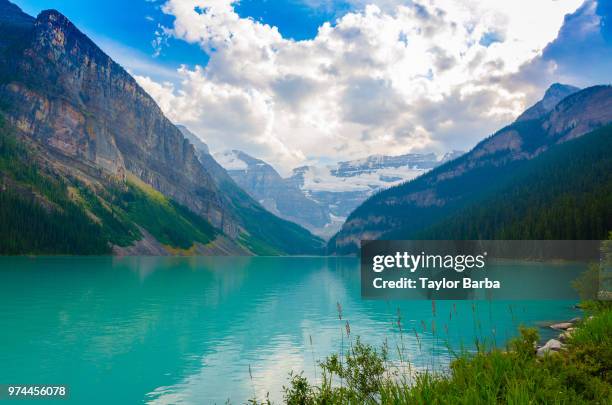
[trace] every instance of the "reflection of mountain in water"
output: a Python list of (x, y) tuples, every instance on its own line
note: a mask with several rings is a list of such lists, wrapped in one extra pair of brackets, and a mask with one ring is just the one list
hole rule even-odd
[[(148, 401), (165, 403), (205, 398), (223, 404), (228, 397), (239, 404), (254, 394), (248, 372), (250, 365), (257, 393), (271, 390), (273, 400), (277, 398), (288, 372), (304, 370), (306, 376), (314, 377), (313, 358), (320, 359), (339, 350), (345, 323), (349, 321), (352, 337), (359, 335), (367, 342), (379, 345), (387, 338), (392, 349), (400, 342), (397, 325), (399, 311), (406, 353), (414, 367), (431, 367), (433, 355), (436, 368), (448, 364), (449, 354), (446, 345), (472, 347), (475, 338), (492, 339), (492, 329), (498, 345), (515, 334), (518, 323), (532, 324), (537, 320), (558, 320), (570, 318), (571, 304), (555, 302), (515, 304), (514, 319), (506, 303), (457, 301), (437, 302), (435, 317), (429, 301), (386, 302), (362, 300), (357, 259), (295, 258), (71, 258), (3, 258), (0, 268), (20, 270), (4, 272), (0, 291), (5, 303), (0, 321), (0, 329), (13, 331), (0, 335), (0, 346), (11, 349), (0, 352), (0, 380), (18, 379), (23, 380), (50, 380), (60, 374), (71, 387), (73, 401), (92, 403), (108, 403), (118, 396), (128, 403)], [(97, 398), (81, 397), (101, 385), (111, 384), (115, 389), (99, 393)], [(28, 299), (24, 301), (19, 286), (29, 285)], [(343, 318), (338, 320), (337, 303), (341, 303)], [(414, 331), (419, 335), (420, 349)], [(39, 361), (44, 352), (45, 362)]]

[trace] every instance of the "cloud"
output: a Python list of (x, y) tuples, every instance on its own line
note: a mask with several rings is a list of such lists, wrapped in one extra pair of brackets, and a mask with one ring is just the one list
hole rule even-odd
[(612, 4), (604, 1), (586, 0), (576, 11), (565, 16), (563, 25), (559, 31), (558, 36), (545, 47), (541, 54), (521, 66), (518, 72), (511, 74), (499, 79), (503, 86), (512, 92), (525, 91), (530, 105), (538, 99), (546, 86), (553, 82), (560, 82), (585, 87), (597, 84), (609, 84), (612, 80), (612, 28), (606, 23), (612, 15)]
[(545, 48), (542, 57), (543, 62), (553, 63), (557, 66), (556, 73), (575, 83), (583, 86), (601, 83), (610, 83), (612, 77), (612, 36), (607, 36), (609, 28), (605, 22), (610, 20), (612, 13), (612, 6), (603, 1), (588, 0), (574, 13), (567, 16), (557, 38)]
[[(211, 58), (206, 66), (179, 70), (180, 80), (176, 85), (158, 83), (144, 76), (137, 77), (141, 85), (153, 95), (170, 119), (183, 123), (202, 136), (213, 150), (238, 148), (269, 161), (284, 172), (309, 160), (345, 160), (374, 153), (399, 154), (414, 150), (442, 151), (457, 147), (467, 148), (520, 113), (549, 82), (533, 85), (535, 69), (528, 68), (556, 37), (567, 13), (574, 12), (581, 4), (580, 0), (543, 0), (530, 3), (528, 14), (522, 2), (492, 1), (419, 0), (401, 4), (387, 0), (379, 6), (367, 5), (347, 13), (336, 21), (322, 24), (314, 38), (300, 41), (283, 38), (277, 28), (238, 15), (231, 0), (167, 0), (161, 10), (175, 17), (173, 26), (163, 28), (166, 34), (200, 46)], [(548, 70), (551, 61), (541, 61)]]

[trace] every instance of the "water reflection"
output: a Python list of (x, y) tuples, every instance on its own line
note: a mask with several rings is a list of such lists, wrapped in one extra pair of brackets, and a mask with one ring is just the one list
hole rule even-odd
[[(378, 345), (386, 338), (392, 348), (402, 344), (416, 368), (442, 368), (451, 359), (447, 346), (472, 348), (475, 338), (486, 339), (501, 346), (516, 330), (517, 324), (548, 320), (561, 320), (573, 315), (570, 302), (475, 303), (458, 301), (436, 302), (435, 312), (429, 301), (397, 302), (363, 301), (360, 297), (358, 259), (338, 258), (0, 258), (0, 348), (0, 382), (67, 383), (72, 386), (72, 401), (76, 403), (139, 403), (224, 403), (229, 397), (235, 404), (255, 395), (261, 400), (269, 390), (273, 399), (279, 399), (289, 370), (302, 371), (312, 379), (315, 375), (314, 362), (340, 349), (345, 321), (350, 323), (352, 336), (360, 335), (365, 341)], [(343, 306), (343, 320), (338, 319), (337, 302)], [(398, 308), (403, 335), (398, 332)], [(103, 385), (113, 390), (99, 390)]]

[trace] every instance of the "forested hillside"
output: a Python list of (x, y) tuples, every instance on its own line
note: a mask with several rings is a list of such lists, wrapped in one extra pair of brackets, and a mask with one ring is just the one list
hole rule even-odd
[(141, 229), (154, 236), (156, 240), (170, 248), (187, 249), (197, 242), (203, 244), (210, 242), (219, 231), (187, 208), (169, 199), (133, 177), (122, 183), (108, 184), (104, 187), (92, 183), (88, 185), (74, 178), (60, 175), (31, 150), (37, 145), (23, 142), (2, 120), (0, 124), (0, 182), (2, 189), (0, 196), (0, 254), (110, 254), (112, 246), (128, 246), (143, 236)]
[(34, 19), (6, 0), (0, 0), (0, 115), (3, 119), (0, 182), (2, 205), (0, 253), (142, 254), (316, 254), (322, 250), (323, 241), (298, 225), (274, 216), (246, 194), (239, 204), (227, 193), (218, 188), (218, 182), (199, 160), (192, 145), (127, 71), (114, 61), (62, 14), (55, 10), (45, 10)]
[[(587, 157), (566, 155), (563, 163), (551, 170), (544, 162), (572, 146), (561, 148), (564, 144), (583, 145), (574, 141), (612, 122), (612, 86), (594, 86), (568, 95), (552, 109), (535, 118), (516, 121), (482, 141), (466, 154), (404, 184), (385, 190), (370, 198), (350, 215), (340, 232), (329, 241), (328, 248), (330, 253), (342, 254), (357, 253), (361, 240), (414, 238), (426, 236), (446, 239), (503, 236), (510, 238), (536, 237), (557, 239), (578, 237), (597, 238), (606, 236), (610, 212), (601, 208), (609, 194), (605, 171), (594, 167)], [(591, 150), (603, 154), (594, 156), (602, 166), (611, 152), (609, 145), (593, 139), (605, 138), (605, 134), (588, 138), (587, 143), (600, 143)], [(494, 202), (492, 196), (503, 192), (507, 193)], [(584, 218), (568, 219), (579, 214)]]
[(425, 239), (576, 239), (580, 240), (605, 239), (612, 226), (612, 126), (610, 125), (582, 137), (554, 147), (548, 152), (528, 162), (516, 171), (511, 179), (501, 183), (486, 196), (478, 199), (465, 208), (437, 224), (421, 232), (407, 233), (397, 232), (391, 237)]
[(4, 121), (0, 115), (0, 183), (2, 188), (0, 194), (0, 254), (35, 253), (47, 254), (52, 253), (76, 253), (89, 254), (110, 253), (110, 247), (103, 235), (102, 228), (94, 223), (79, 206), (69, 198), (66, 185), (61, 178), (55, 176), (49, 171), (39, 169), (32, 161), (32, 156), (27, 150), (8, 130)]

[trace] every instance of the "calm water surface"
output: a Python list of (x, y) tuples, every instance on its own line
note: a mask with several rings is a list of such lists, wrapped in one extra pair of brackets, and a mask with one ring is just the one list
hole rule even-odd
[[(455, 301), (437, 302), (435, 316), (430, 301), (385, 302), (360, 300), (358, 258), (87, 258), (69, 257), (35, 258), (0, 258), (0, 383), (27, 384), (69, 384), (71, 389), (70, 403), (88, 404), (185, 403), (203, 404), (232, 402), (239, 405), (255, 395), (261, 400), (269, 390), (272, 399), (280, 400), (289, 370), (302, 371), (313, 379), (315, 361), (340, 350), (346, 320), (350, 323), (351, 336), (360, 335), (366, 342), (378, 345), (386, 338), (392, 348), (401, 341), (397, 323), (399, 309), (403, 332), (402, 341), (415, 368), (442, 369), (450, 359), (448, 347), (472, 349), (476, 338), (500, 345), (516, 334), (518, 324), (536, 325), (546, 321), (557, 321), (580, 315), (573, 308), (574, 301), (510, 302), (483, 302)], [(341, 303), (343, 320), (338, 319), (337, 303)], [(551, 331), (542, 328), (541, 333), (551, 336)]]

